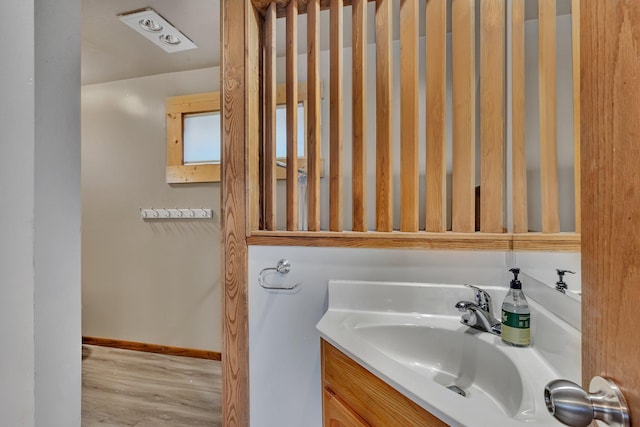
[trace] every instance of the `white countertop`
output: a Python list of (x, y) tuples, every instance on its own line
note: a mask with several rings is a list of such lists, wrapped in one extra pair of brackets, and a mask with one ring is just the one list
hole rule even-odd
[[(460, 315), (453, 307), (459, 300), (472, 300), (472, 291), (461, 285), (374, 282), (330, 281), (329, 286), (329, 308), (317, 326), (323, 338), (417, 404), (452, 426), (517, 426), (522, 425), (561, 426), (548, 412), (544, 404), (543, 391), (547, 382), (562, 377), (536, 347), (536, 331), (530, 348), (514, 348), (503, 343), (498, 336), (473, 330), (459, 323)], [(507, 289), (499, 287), (484, 287), (494, 298), (494, 308), (498, 308)], [(577, 331), (559, 323), (553, 339), (562, 339), (563, 334), (573, 334), (568, 341), (575, 342)], [(532, 307), (532, 311), (547, 328), (549, 321), (561, 322), (541, 309)], [(467, 392), (467, 397), (463, 397), (448, 389), (447, 385), (458, 385)]]

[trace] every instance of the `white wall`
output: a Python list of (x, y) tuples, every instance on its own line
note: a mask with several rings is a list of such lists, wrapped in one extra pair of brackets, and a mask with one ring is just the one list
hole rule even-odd
[(2, 293), (0, 300), (0, 335), (4, 348), (0, 356), (0, 410), (4, 422), (17, 426), (33, 426), (35, 417), (34, 382), (35, 344), (34, 339), (34, 269), (33, 265), (34, 249), (34, 219), (35, 137), (34, 120), (35, 116), (34, 65), (34, 2), (15, 0), (3, 6), (3, 12), (0, 16), (0, 37), (5, 40), (12, 39), (19, 35), (18, 42), (0, 45), (1, 56), (6, 59), (0, 69), (0, 93), (12, 102), (0, 102), (0, 123), (5, 137), (0, 146), (0, 198), (3, 207), (0, 211), (0, 282)]
[(0, 412), (4, 426), (80, 427), (80, 381), (81, 359), (80, 332), (80, 145), (79, 141), (80, 29), (80, 4), (76, 1), (67, 2), (10, 0), (4, 3), (0, 21), (0, 37), (11, 42), (0, 45), (0, 54), (4, 60), (0, 73), (0, 91), (6, 99), (0, 107), (0, 125), (4, 132), (4, 141), (0, 146), (0, 198), (2, 205), (0, 216), (0, 281), (3, 290), (0, 302), (0, 339), (4, 343), (0, 358)]
[[(158, 75), (86, 86), (82, 87), (82, 214), (83, 262), (82, 289), (83, 306), (82, 335), (220, 351), (222, 330), (220, 265), (221, 259), (219, 210), (220, 206), (219, 183), (168, 185), (165, 180), (166, 150), (165, 101), (167, 97), (217, 90), (219, 83), (219, 68), (199, 70)], [(139, 208), (213, 208), (214, 220), (141, 220)]]
[[(503, 252), (434, 251), (408, 250), (251, 246), (249, 250), (249, 336), (250, 358), (250, 417), (252, 427), (296, 427), (301, 426), (312, 427), (321, 425), (320, 336), (314, 327), (327, 309), (327, 281), (333, 279), (345, 279), (450, 283), (469, 283), (479, 285), (508, 285), (507, 263), (511, 255)], [(257, 278), (261, 269), (274, 266), (279, 258), (286, 258), (292, 263), (287, 283), (303, 282), (296, 293), (267, 291), (258, 286)]]
[[(523, 253), (482, 251), (441, 251), (398, 249), (374, 249), (250, 246), (249, 251), (249, 279), (250, 417), (252, 427), (268, 427), (276, 425), (284, 427), (321, 426), (321, 406), (320, 336), (315, 327), (327, 308), (327, 283), (335, 279), (460, 284), (467, 283), (482, 286), (508, 286), (512, 276), (507, 270), (516, 265), (531, 277), (539, 277), (539, 272), (554, 272), (557, 265), (572, 268), (580, 259), (579, 254)], [(289, 259), (292, 269), (283, 284), (303, 283), (295, 292), (265, 290), (258, 285), (258, 275), (263, 268), (274, 267), (280, 258)], [(524, 291), (552, 312), (563, 315), (555, 310), (565, 297), (542, 285), (534, 286), (525, 281)], [(579, 306), (576, 302), (569, 320), (579, 319)]]

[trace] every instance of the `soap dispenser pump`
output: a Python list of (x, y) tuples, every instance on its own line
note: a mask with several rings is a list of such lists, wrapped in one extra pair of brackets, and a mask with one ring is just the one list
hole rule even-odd
[(520, 268), (513, 268), (509, 270), (514, 276), (510, 283), (510, 288), (506, 296), (502, 305), (502, 331), (501, 335), (502, 341), (510, 345), (518, 347), (526, 347), (530, 345), (530, 310), (526, 299), (522, 290), (522, 283), (517, 279), (520, 272)]
[(564, 294), (566, 291), (568, 287), (566, 283), (565, 281), (564, 283), (564, 274), (568, 273), (573, 274), (575, 274), (575, 272), (567, 270), (556, 269), (559, 279), (556, 283), (556, 290)]

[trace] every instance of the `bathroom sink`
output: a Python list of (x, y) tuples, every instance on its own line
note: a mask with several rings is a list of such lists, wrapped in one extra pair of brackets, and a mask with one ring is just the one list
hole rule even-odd
[[(494, 345), (479, 339), (476, 330), (463, 329), (456, 326), (457, 330), (446, 328), (451, 325), (441, 325), (423, 326), (407, 324), (401, 325), (355, 325), (354, 333), (399, 363), (421, 375), (486, 407), (490, 406), (512, 417), (517, 415), (522, 405), (523, 391), (522, 379), (514, 362)], [(447, 323), (438, 318), (440, 324)]]
[[(329, 282), (329, 309), (317, 326), (323, 338), (409, 398), (450, 425), (471, 427), (535, 425), (556, 426), (560, 425), (546, 410), (543, 395), (544, 386), (548, 381), (562, 376), (536, 349), (535, 344), (528, 348), (516, 348), (504, 344), (498, 336), (472, 329), (459, 323), (460, 315), (453, 307), (456, 302), (469, 297), (469, 290), (462, 286), (452, 285), (345, 282)], [(507, 289), (489, 289), (495, 301), (502, 299)]]

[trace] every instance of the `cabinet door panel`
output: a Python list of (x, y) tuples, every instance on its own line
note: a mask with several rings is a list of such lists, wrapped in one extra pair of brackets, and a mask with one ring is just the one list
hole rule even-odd
[(372, 374), (329, 343), (323, 340), (321, 344), (322, 352), (322, 375), (324, 388), (329, 390), (371, 427), (408, 426), (435, 427), (444, 427), (448, 425), (425, 410), (380, 379)]
[(361, 419), (358, 415), (345, 405), (334, 395), (325, 389), (323, 392), (323, 413), (324, 427), (369, 427), (369, 425)]

